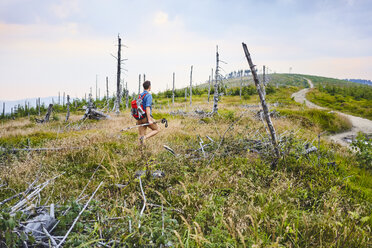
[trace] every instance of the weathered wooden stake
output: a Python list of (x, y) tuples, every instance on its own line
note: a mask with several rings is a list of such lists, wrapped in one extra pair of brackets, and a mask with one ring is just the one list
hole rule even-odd
[(242, 81), (243, 74), (243, 70), (241, 70), (240, 77), (240, 100), (242, 100), (242, 89), (243, 79)]
[(276, 157), (276, 162), (275, 160), (274, 165), (275, 167), (278, 159), (279, 159), (280, 155), (277, 143), (275, 129), (271, 120), (269, 112), (268, 107), (265, 100), (265, 96), (261, 88), (261, 86), (255, 69), (255, 65), (254, 65), (250, 56), (250, 54), (247, 47), (245, 43), (242, 43), (243, 49), (249, 65), (251, 70), (255, 85), (260, 98), (264, 114), (265, 119), (267, 123), (269, 130), (271, 134), (272, 143), (274, 148), (274, 150)]
[(67, 95), (67, 110), (65, 122), (67, 122), (69, 118), (70, 114), (70, 97), (71, 96)]
[(173, 83), (172, 98), (172, 103), (174, 107), (175, 90), (175, 72), (173, 72)]
[(40, 117), (41, 113), (40, 109), (41, 107), (41, 100), (39, 96), (38, 101), (38, 114)]
[(97, 102), (98, 98), (98, 76), (96, 73), (96, 95), (95, 99)]
[(118, 36), (118, 47), (117, 64), (117, 85), (116, 108), (116, 114), (119, 115), (120, 111), (120, 82), (121, 64), (121, 39), (119, 35)]
[(215, 76), (214, 93), (214, 102), (212, 114), (217, 113), (218, 113), (218, 103), (219, 99), (218, 88), (219, 68), (219, 58), (218, 47), (217, 45), (216, 52), (216, 65)]
[(138, 95), (140, 95), (141, 91), (141, 74), (139, 74), (139, 78), (138, 89)]
[(125, 85), (126, 91), (126, 109), (128, 109), (129, 99), (129, 92), (127, 82), (126, 83), (126, 87)]
[(123, 90), (123, 86), (121, 83), (119, 87), (120, 93), (120, 101), (121, 103), (121, 98)]
[(109, 111), (109, 97), (108, 82), (108, 78), (106, 75), (106, 97), (107, 111)]
[(192, 104), (192, 76), (193, 66), (191, 66), (190, 77), (190, 107)]
[(213, 82), (213, 67), (211, 70), (212, 72), (210, 77), (209, 78), (209, 83), (208, 98), (208, 103), (210, 100), (210, 95), (211, 85)]

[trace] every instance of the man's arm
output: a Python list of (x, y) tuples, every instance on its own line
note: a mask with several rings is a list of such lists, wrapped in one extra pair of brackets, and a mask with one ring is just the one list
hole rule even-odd
[(148, 122), (150, 125), (154, 123), (153, 122), (151, 118), (150, 113), (151, 110), (149, 106), (147, 106), (146, 109), (146, 114)]
[(151, 112), (152, 99), (152, 95), (151, 94), (147, 94), (149, 95), (146, 95), (145, 104), (144, 108), (145, 106), (146, 115), (148, 122), (150, 125), (154, 123), (153, 122), (150, 114)]

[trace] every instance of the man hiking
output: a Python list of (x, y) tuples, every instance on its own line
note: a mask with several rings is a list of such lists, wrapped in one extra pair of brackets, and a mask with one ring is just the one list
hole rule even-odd
[[(143, 118), (138, 120), (137, 121), (137, 125), (145, 124), (147, 123), (150, 125), (142, 126), (138, 127), (139, 131), (139, 137), (140, 144), (143, 144), (145, 140), (155, 135), (159, 132), (158, 126), (152, 116), (152, 96), (150, 92), (151, 90), (151, 82), (146, 80), (143, 84), (144, 92), (141, 93), (139, 97), (142, 98), (142, 103), (144, 111), (145, 109), (145, 114)], [(151, 130), (151, 132), (146, 135), (146, 130), (148, 126)]]

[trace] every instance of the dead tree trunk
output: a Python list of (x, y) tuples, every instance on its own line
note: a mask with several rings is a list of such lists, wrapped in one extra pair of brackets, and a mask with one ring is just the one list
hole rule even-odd
[(52, 112), (53, 104), (49, 104), (49, 106), (46, 114), (44, 120), (44, 122), (48, 122), (51, 114)]
[(97, 102), (98, 98), (98, 75), (96, 75), (96, 95), (95, 99)]
[(211, 78), (209, 75), (208, 84), (208, 100), (207, 100), (209, 103), (210, 93), (211, 82)]
[(127, 82), (126, 83), (126, 88), (125, 86), (126, 90), (126, 109), (128, 109), (129, 97), (129, 92)]
[(107, 109), (108, 113), (110, 109), (109, 106), (109, 97), (108, 82), (108, 77), (106, 77), (106, 101)]
[(141, 91), (141, 74), (139, 74), (139, 78), (138, 91), (138, 97), (140, 95)]
[(241, 71), (240, 76), (240, 100), (242, 100), (242, 84), (243, 80), (242, 79), (243, 75), (243, 71)]
[(174, 106), (175, 91), (175, 74), (173, 71), (173, 83), (172, 98), (172, 105)]
[(116, 114), (119, 115), (120, 111), (120, 83), (121, 65), (121, 39), (119, 35), (118, 37), (118, 47), (117, 64), (117, 85), (116, 108)]
[(185, 87), (185, 102), (187, 102), (187, 87)]
[(191, 66), (190, 77), (190, 107), (192, 104), (192, 76), (193, 66)]
[(146, 76), (147, 75), (143, 74), (143, 79), (144, 83), (146, 80)]
[(120, 96), (119, 97), (121, 103), (121, 98), (123, 90), (123, 86), (121, 83), (119, 87), (120, 92)]
[(265, 90), (266, 86), (266, 82), (265, 69), (265, 65), (263, 65), (263, 75), (262, 78), (263, 78), (262, 82), (263, 80), (262, 85), (262, 90), (265, 97), (266, 95), (266, 88)]
[(2, 116), (4, 119), (5, 115), (5, 102), (3, 102), (3, 107)]
[(218, 104), (219, 98), (218, 87), (219, 69), (219, 58), (218, 47), (217, 45), (216, 56), (216, 65), (215, 76), (214, 93), (214, 103), (213, 107), (212, 114), (218, 113)]
[(60, 105), (60, 92), (58, 92), (58, 105)]
[(44, 118), (45, 119), (36, 119), (35, 117), (36, 122), (38, 123), (42, 123), (49, 122), (49, 119), (52, 111), (53, 105), (54, 104), (49, 104), (49, 106), (46, 114)]
[(275, 129), (271, 120), (269, 111), (265, 100), (265, 96), (261, 88), (261, 86), (255, 69), (255, 65), (254, 65), (250, 56), (250, 54), (247, 47), (245, 43), (242, 43), (242, 44), (244, 51), (246, 57), (251, 70), (255, 85), (260, 98), (264, 114), (265, 119), (267, 123), (271, 136), (273, 146), (276, 157), (276, 162), (275, 160), (274, 164), (275, 166), (278, 158), (279, 160), (280, 155), (277, 143)]
[(209, 83), (208, 98), (208, 103), (210, 100), (210, 95), (211, 87), (211, 83), (213, 83), (213, 67), (211, 70), (212, 72), (210, 77), (209, 78)]
[(67, 95), (67, 110), (65, 122), (67, 122), (69, 118), (70, 114), (70, 97), (71, 96)]
[(39, 96), (38, 101), (38, 113), (39, 117), (41, 114), (40, 110), (41, 106), (41, 100)]

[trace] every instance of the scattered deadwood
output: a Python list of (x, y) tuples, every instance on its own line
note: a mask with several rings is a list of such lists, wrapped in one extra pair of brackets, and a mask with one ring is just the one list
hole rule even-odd
[[(35, 180), (26, 190), (4, 200), (0, 204), (0, 206), (15, 199), (19, 198), (16, 203), (9, 208), (8, 209), (10, 217), (22, 212), (26, 218), (19, 222), (19, 225), (14, 228), (12, 232), (29, 237), (23, 242), (24, 247), (28, 247), (29, 242), (39, 245), (36, 247), (61, 247), (79, 219), (82, 214), (86, 209), (93, 198), (104, 182), (101, 182), (72, 223), (69, 229), (64, 236), (56, 236), (53, 232), (59, 223), (60, 221), (55, 218), (55, 211), (61, 211), (62, 206), (53, 204), (46, 205), (40, 205), (40, 192), (65, 173), (62, 173), (42, 183), (37, 185), (38, 179)], [(60, 212), (59, 215), (65, 215), (70, 209)], [(28, 238), (32, 236), (33, 242)]]
[(88, 106), (84, 106), (85, 111), (86, 110), (83, 117), (82, 116), (81, 120), (90, 119), (100, 120), (103, 119), (110, 119), (111, 117), (96, 109), (96, 108), (93, 104), (90, 97)]
[(101, 182), (91, 196), (87, 202), (84, 206), (82, 210), (80, 211), (78, 215), (75, 219), (69, 230), (67, 232), (63, 238), (60, 242), (56, 247), (61, 247), (66, 240), (68, 236), (74, 227), (80, 217), (87, 207), (90, 202), (93, 198), (101, 186), (102, 186), (103, 182)]
[(67, 150), (71, 150), (80, 149), (80, 147), (66, 147), (48, 148), (8, 148), (0, 147), (0, 152), (7, 153), (15, 153), (23, 151), (29, 152), (33, 152), (50, 151), (54, 151)]
[(265, 95), (262, 89), (261, 88), (260, 82), (259, 82), (256, 70), (247, 47), (245, 43), (242, 43), (243, 49), (247, 60), (251, 70), (257, 91), (259, 95), (262, 107), (264, 113), (264, 117), (267, 123), (271, 136), (272, 143), (273, 145), (276, 158), (273, 164), (275, 167), (278, 159), (279, 159), (280, 155), (278, 147), (275, 129), (271, 120), (269, 110), (267, 104), (266, 105)]
[(39, 119), (35, 118), (36, 122), (38, 123), (42, 123), (49, 122), (49, 119), (52, 112), (53, 106), (53, 104), (49, 104), (47, 112), (44, 118), (45, 119)]
[(175, 116), (184, 116), (202, 118), (209, 117), (213, 114), (211, 112), (207, 112), (203, 110), (199, 109), (196, 109), (192, 111), (188, 112), (184, 111), (180, 109), (176, 109), (178, 110), (170, 111), (169, 113), (170, 115)]

